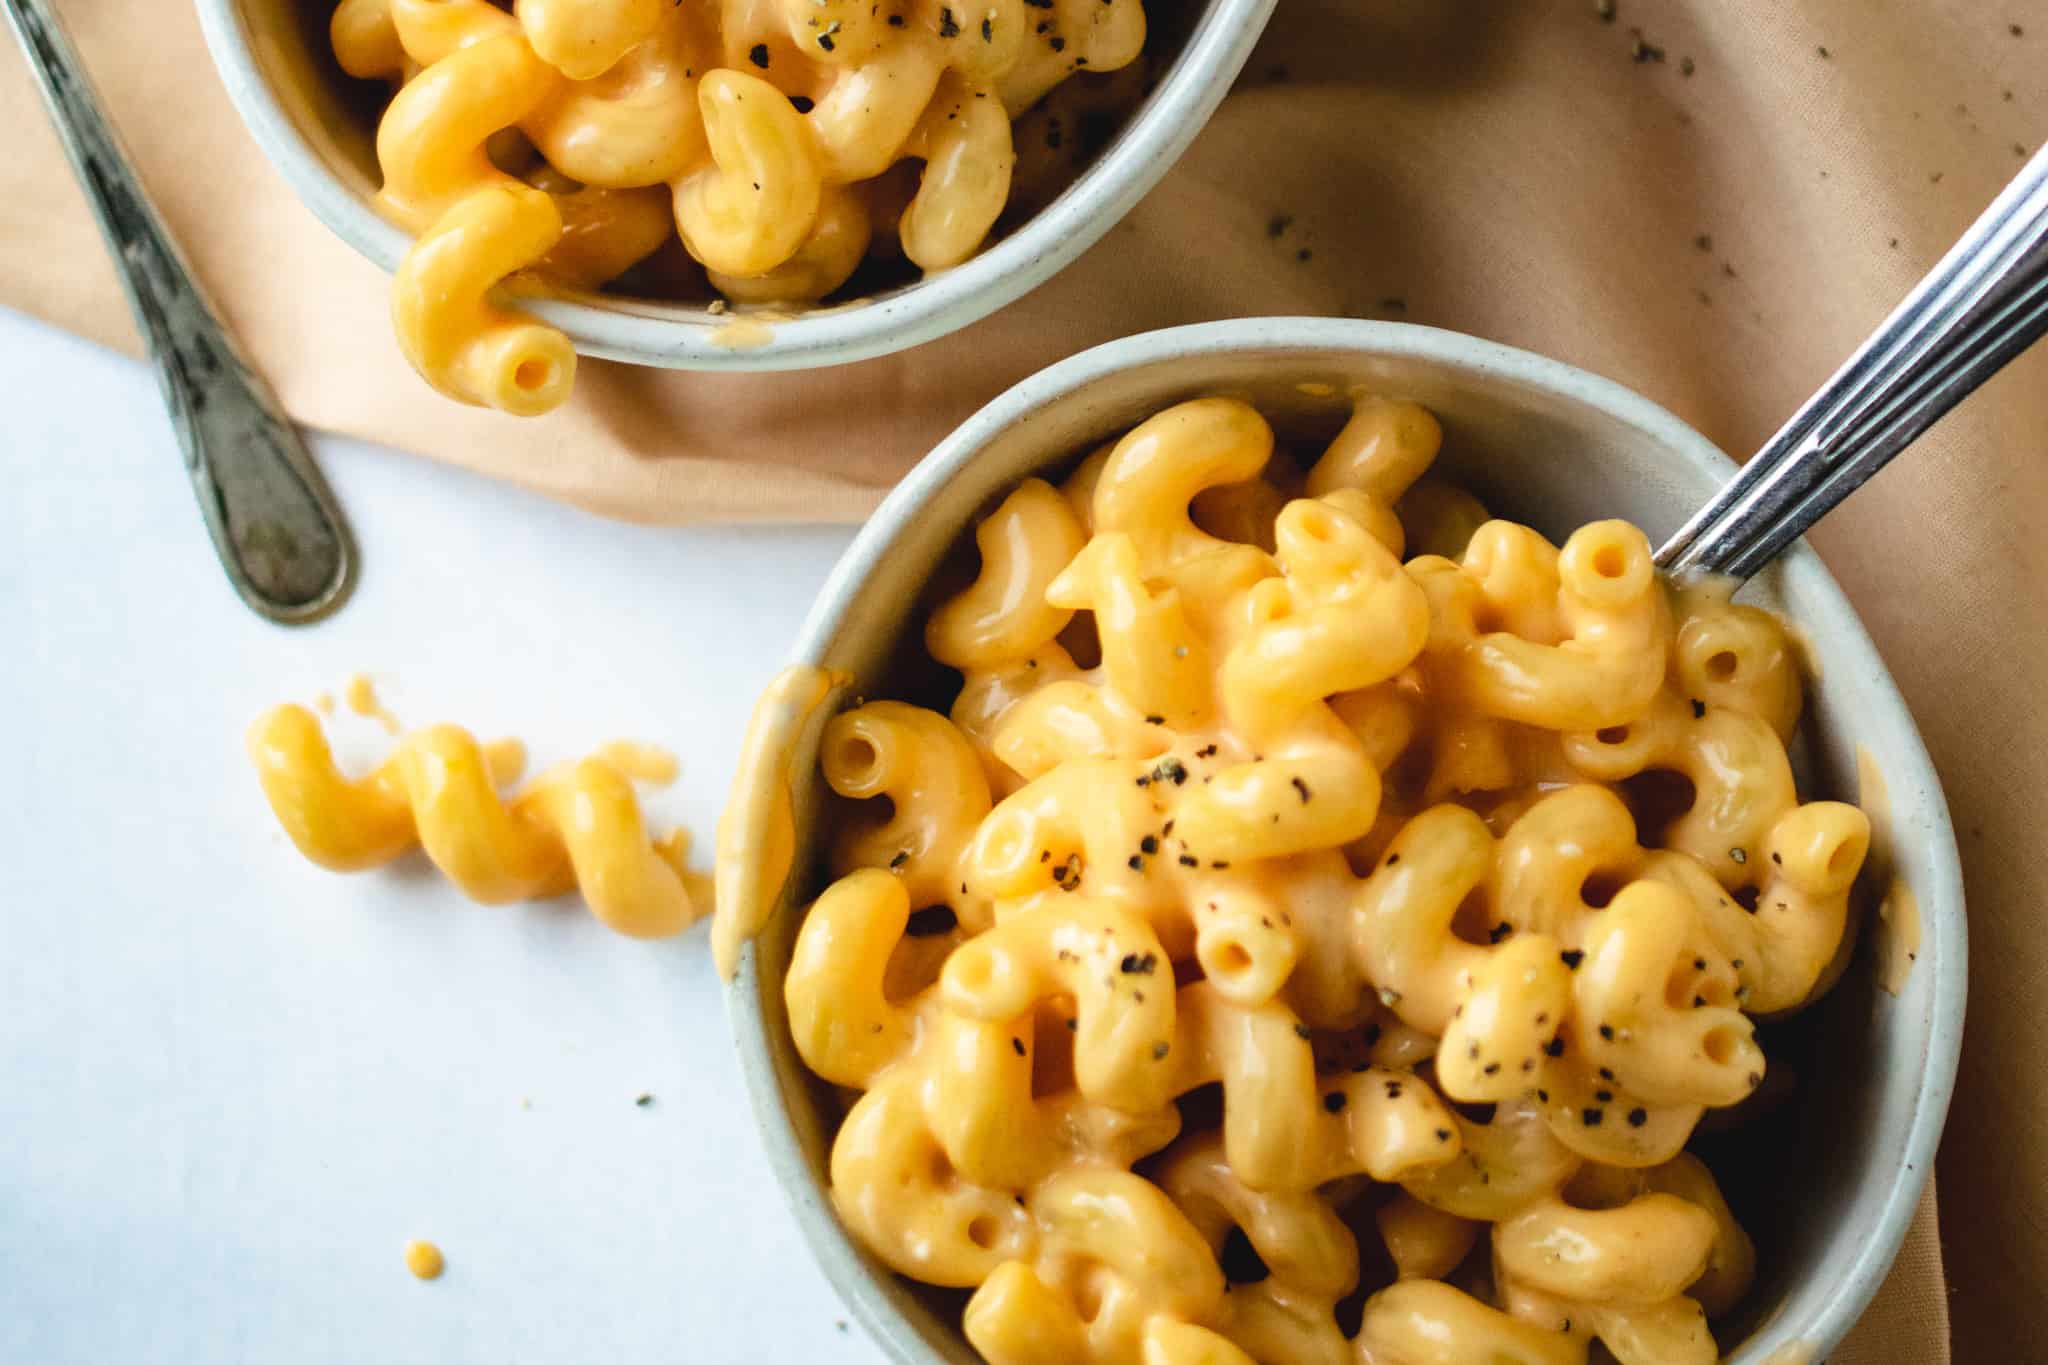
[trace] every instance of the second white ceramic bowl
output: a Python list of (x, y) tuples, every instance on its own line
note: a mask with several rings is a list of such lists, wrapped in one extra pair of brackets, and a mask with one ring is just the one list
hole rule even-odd
[[(1327, 437), (1341, 421), (1354, 386), (1422, 402), (1439, 415), (1446, 433), (1439, 471), (1471, 488), (1496, 514), (1530, 523), (1556, 539), (1588, 520), (1621, 515), (1661, 540), (1733, 473), (1733, 464), (1703, 437), (1654, 404), (1613, 383), (1537, 356), (1432, 328), (1338, 320), (1264, 319), (1202, 325), (1127, 338), (1081, 354), (1018, 385), (981, 410), (926, 458), (889, 497), (835, 567), (801, 632), (794, 658), (847, 671), (857, 695), (918, 695), (930, 689), (931, 667), (918, 668), (924, 590), (936, 566), (998, 496), (1028, 474), (1056, 476), (1097, 444), (1178, 400), (1221, 391), (1254, 401), (1287, 434)], [(1804, 632), (1818, 661), (1796, 762), (1805, 792), (1857, 799), (1859, 754), (1883, 773), (1890, 799), (1872, 809), (1883, 857), (1917, 896), (1924, 923), (1918, 957), (1896, 997), (1877, 989), (1868, 946), (1826, 1001), (1762, 1037), (1772, 1064), (1798, 1076), (1798, 1099), (1737, 1133), (1700, 1140), (1759, 1249), (1759, 1279), (1744, 1309), (1717, 1329), (1729, 1361), (1819, 1360), (1835, 1347), (1873, 1297), (1901, 1243), (1932, 1165), (1956, 1072), (1966, 981), (1966, 936), (1959, 865), (1944, 796), (1909, 713), (1853, 610), (1817, 557), (1802, 544), (1751, 583), (1744, 597), (1783, 613)], [(957, 1331), (957, 1304), (909, 1286), (865, 1254), (836, 1221), (824, 1189), (835, 1111), (829, 1091), (807, 1074), (791, 1043), (781, 987), (803, 903), (820, 890), (817, 860), (801, 858), (786, 902), (742, 960), (731, 1001), (736, 1036), (771, 1161), (826, 1272), (889, 1354), (908, 1365), (975, 1360)], [(810, 849), (820, 794), (813, 752), (798, 755), (798, 848)]]
[[(1276, 0), (1210, 0), (1200, 6), (1154, 3), (1147, 51), (1165, 63), (1159, 81), (1135, 115), (1081, 177), (1044, 210), (964, 264), (861, 301), (823, 309), (748, 331), (744, 345), (732, 344), (731, 318), (694, 305), (594, 294), (568, 294), (522, 304), (566, 334), (582, 354), (666, 368), (744, 371), (800, 369), (853, 362), (919, 345), (979, 320), (1051, 278), (1112, 228), (1168, 171), (1214, 112), (1265, 26)], [(317, 0), (196, 0), (205, 37), (227, 91), (258, 144), (303, 201), (336, 235), (387, 271), (395, 270), (411, 239), (372, 207), (379, 181), (374, 152), (375, 109), (362, 101), (368, 88), (341, 75), (326, 48), (330, 4)]]

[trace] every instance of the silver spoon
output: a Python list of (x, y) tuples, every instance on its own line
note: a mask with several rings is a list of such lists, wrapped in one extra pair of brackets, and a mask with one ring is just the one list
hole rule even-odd
[(267, 385), (251, 371), (196, 282), (146, 195), (104, 113), (73, 45), (47, 0), (0, 0), (28, 58), (69, 158), (101, 225), (151, 355), (207, 527), (227, 576), (244, 602), (270, 620), (293, 625), (317, 620), (342, 604), (353, 585), (357, 552), (338, 504)]
[(1657, 552), (1658, 565), (1677, 575), (1718, 574), (1744, 580), (1758, 571), (1989, 377), (2023, 352), (2048, 328), (2048, 147), (2043, 148), (1842, 368), (1774, 435), (1725, 487)]

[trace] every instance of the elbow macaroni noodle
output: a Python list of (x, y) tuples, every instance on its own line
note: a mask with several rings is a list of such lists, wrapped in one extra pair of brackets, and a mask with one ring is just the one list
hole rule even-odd
[[(377, 133), (384, 212), (418, 236), (394, 282), (392, 315), (401, 350), (432, 386), (455, 399), (524, 416), (546, 412), (566, 398), (576, 359), (564, 334), (498, 301), (553, 286), (595, 290), (678, 238), (713, 288), (737, 302), (811, 304), (843, 286), (871, 251), (932, 272), (961, 264), (978, 250), (1011, 200), (1017, 153), (1012, 124), (1074, 73), (1113, 73), (1138, 61), (1147, 30), (1138, 0), (529, 0), (341, 0), (330, 17), (330, 44), (344, 73), (396, 86)], [(1030, 202), (1049, 200), (1050, 165), (1042, 157), (1032, 170)], [(1143, 93), (1129, 83), (1113, 96), (1125, 108)], [(1056, 114), (1043, 139), (1061, 145)], [(905, 193), (896, 166), (916, 171)]]
[[(1584, 1365), (1596, 1342), (1623, 1365), (1705, 1365), (1718, 1355), (1708, 1324), (1742, 1299), (1756, 1256), (1705, 1165), (1683, 1149), (1704, 1113), (1744, 1102), (1765, 1072), (1751, 1016), (1799, 1009), (1829, 977), (1870, 830), (1854, 806), (1799, 799), (1786, 753), (1802, 691), (1782, 625), (1764, 612), (1666, 588), (1632, 525), (1596, 521), (1556, 545), (1426, 476), (1441, 432), (1421, 407), (1367, 395), (1321, 458), (1297, 468), (1257, 410), (1233, 398), (1201, 398), (1172, 407), (1086, 459), (1063, 485), (1026, 479), (976, 527), (979, 575), (928, 617), (926, 649), (963, 678), (949, 716), (900, 701), (860, 701), (824, 725), (820, 765), (841, 806), (828, 888), (803, 919), (784, 987), (797, 1049), (816, 1074), (856, 1095), (831, 1151), (831, 1199), (853, 1234), (898, 1273), (966, 1291), (965, 1336), (993, 1365), (1229, 1362)], [(1663, 809), (1631, 783), (1651, 772), (1690, 791)], [(1336, 1305), (1365, 1291), (1360, 1326), (1346, 1335)], [(760, 907), (721, 901), (719, 914), (757, 928)]]

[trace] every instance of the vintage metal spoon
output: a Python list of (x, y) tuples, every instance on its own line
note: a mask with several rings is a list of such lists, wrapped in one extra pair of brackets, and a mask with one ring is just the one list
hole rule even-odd
[(148, 198), (105, 116), (73, 45), (47, 0), (0, 0), (29, 60), (71, 162), (101, 225), (151, 354), (210, 537), (235, 590), (250, 607), (275, 622), (298, 624), (318, 620), (346, 600), (356, 572), (356, 549), (337, 502), (269, 388), (252, 372), (195, 281)]
[(1730, 481), (1658, 551), (1658, 565), (1676, 574), (1715, 573), (1746, 579), (1775, 557), (1985, 380), (2027, 349), (2048, 327), (2048, 147), (2042, 149), (1852, 357)]

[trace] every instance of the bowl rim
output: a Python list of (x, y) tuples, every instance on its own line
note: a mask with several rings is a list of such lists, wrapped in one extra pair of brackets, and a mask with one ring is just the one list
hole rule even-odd
[[(1436, 363), (1456, 372), (1496, 374), (1590, 406), (1648, 434), (1720, 479), (1733, 474), (1736, 464), (1712, 442), (1664, 408), (1616, 382), (1539, 354), (1455, 332), (1407, 323), (1276, 316), (1202, 323), (1136, 334), (1091, 348), (1030, 376), (984, 405), (928, 453), (884, 500), (838, 559), (799, 629), (790, 662), (816, 664), (892, 543), (930, 499), (1003, 432), (1036, 411), (1117, 372), (1190, 356), (1286, 352), (1311, 365), (1318, 355), (1399, 357)], [(1778, 559), (1783, 573), (1823, 599), (1840, 632), (1836, 646), (1862, 656), (1852, 661), (1895, 713), (1902, 741), (1887, 759), (1886, 781), (1894, 794), (1911, 786), (1931, 794), (1916, 837), (1926, 845), (1930, 877), (1919, 897), (1925, 941), (1932, 943), (1934, 976), (1928, 998), (1925, 1049), (1899, 1163), (1856, 1258), (1817, 1313), (1797, 1322), (1777, 1318), (1757, 1327), (1778, 1345), (1798, 1340), (1824, 1354), (1834, 1349), (1872, 1302), (1903, 1242), (1933, 1168), (1957, 1073), (1967, 991), (1967, 933), (1960, 862), (1945, 794), (1912, 714), (1849, 600), (1804, 538)], [(808, 1168), (777, 1078), (762, 995), (780, 984), (762, 980), (755, 943), (746, 943), (728, 994), (729, 1017), (767, 1156), (817, 1261), (867, 1330), (895, 1359), (914, 1365), (937, 1361), (882, 1291), (889, 1270), (871, 1262), (842, 1227)]]
[[(878, 299), (822, 309), (743, 334), (726, 330), (747, 312), (717, 313), (579, 292), (522, 301), (522, 306), (565, 333), (581, 354), (662, 368), (736, 372), (788, 370), (850, 363), (912, 348), (977, 322), (1044, 283), (1098, 241), (1157, 184), (1192, 143), (1231, 87), (1270, 18), (1277, 0), (1208, 0), (1183, 49), (1120, 136), (1055, 201), (971, 260)], [(242, 0), (196, 0), (204, 38), (229, 97), (261, 150), (306, 207), (338, 237), (388, 273), (396, 270), (411, 237), (345, 186), (320, 158), (272, 90), (251, 44)]]

